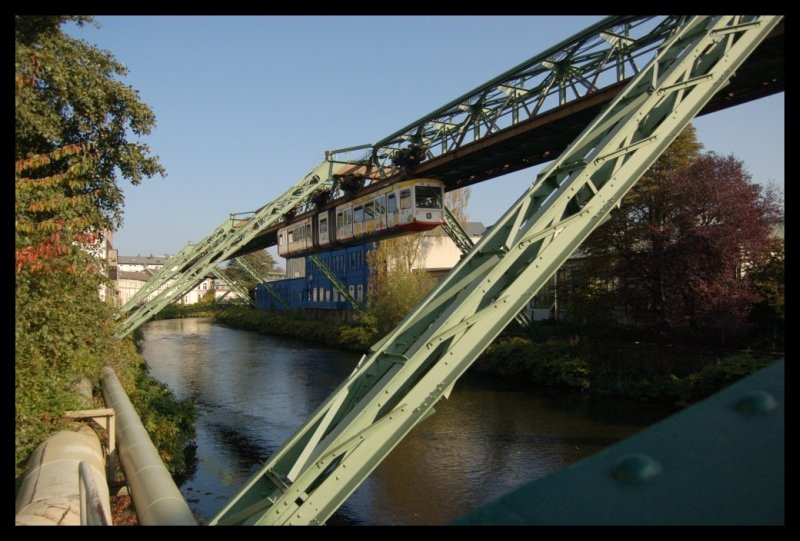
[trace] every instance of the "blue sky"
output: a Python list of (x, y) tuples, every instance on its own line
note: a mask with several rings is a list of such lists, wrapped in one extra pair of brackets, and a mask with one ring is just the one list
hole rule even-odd
[[(125, 196), (124, 223), (113, 240), (121, 255), (173, 254), (190, 241), (199, 241), (233, 212), (253, 211), (282, 193), (321, 161), (325, 150), (372, 143), (602, 18), (597, 16), (243, 16), (99, 16), (100, 28), (65, 26), (67, 32), (112, 53), (130, 71), (124, 82), (139, 91), (141, 99), (155, 111), (158, 126), (144, 140), (167, 168), (167, 177), (147, 179), (140, 186), (123, 185)], [(784, 187), (784, 93), (694, 120), (704, 149), (739, 157), (757, 182)], [(474, 186), (468, 212), (470, 219), (492, 225), (529, 185), (538, 168), (532, 168)]]

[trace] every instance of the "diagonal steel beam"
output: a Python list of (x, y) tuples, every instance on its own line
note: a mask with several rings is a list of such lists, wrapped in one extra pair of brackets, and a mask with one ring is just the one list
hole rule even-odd
[(248, 263), (246, 259), (243, 257), (236, 257), (235, 259), (243, 269), (247, 272), (274, 298), (287, 310), (291, 310), (291, 308), (285, 299), (269, 284), (253, 266)]
[(233, 280), (228, 277), (218, 269), (214, 268), (211, 272), (214, 276), (221, 280), (228, 286), (229, 290), (234, 292), (240, 297), (248, 302), (252, 306), (254, 306), (254, 301), (250, 296), (248, 291)]
[(341, 166), (335, 166), (332, 162), (325, 160), (278, 198), (257, 210), (252, 217), (246, 220), (235, 220), (231, 218), (218, 228), (218, 233), (198, 247), (198, 253), (187, 266), (176, 273), (172, 279), (153, 300), (133, 311), (118, 326), (116, 333), (118, 337), (124, 336), (148, 320), (175, 299), (192, 287), (215, 268), (217, 264), (231, 258), (234, 254), (265, 229), (281, 222), (285, 214), (297, 206), (308, 201), (313, 193), (322, 189), (330, 189), (333, 176)]
[(363, 357), (353, 372), (279, 450), (213, 518), (210, 524), (322, 524), (414, 426), (433, 412), (433, 406), (450, 392), (455, 382), (631, 188), (639, 178), (728, 79), (778, 22), (780, 17), (713, 16), (687, 18), (659, 50), (658, 54), (543, 173), (487, 234), (433, 291), (386, 337)]
[(349, 292), (349, 291), (336, 275), (324, 262), (319, 256), (318, 254), (311, 254), (310, 257), (319, 270), (324, 274), (336, 289), (345, 299), (358, 314), (364, 314), (364, 309), (360, 304)]

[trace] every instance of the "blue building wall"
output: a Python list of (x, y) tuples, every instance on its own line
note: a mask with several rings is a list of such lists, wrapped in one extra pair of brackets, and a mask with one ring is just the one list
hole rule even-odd
[[(310, 258), (306, 258), (306, 277), (294, 278), (270, 282), (271, 287), (286, 300), (291, 309), (311, 308), (337, 310), (350, 310), (351, 306), (333, 287), (330, 281), (316, 266)], [(366, 301), (368, 284), (367, 254), (373, 243), (362, 244), (318, 254), (322, 260), (348, 289), (349, 293), (357, 300), (362, 303)], [(256, 307), (262, 310), (282, 311), (287, 309), (271, 295), (259, 284), (256, 289)]]

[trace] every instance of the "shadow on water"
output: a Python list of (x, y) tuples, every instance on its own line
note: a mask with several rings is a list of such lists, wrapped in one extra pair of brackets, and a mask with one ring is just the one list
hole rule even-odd
[[(673, 409), (663, 406), (535, 389), (505, 380), (467, 375), (458, 382), (450, 398), (436, 405), (437, 414), (421, 422), (388, 456), (327, 522), (332, 525), (444, 524), (530, 480), (537, 479), (596, 452), (667, 416)], [(352, 370), (360, 355), (310, 346), (296, 340), (286, 340), (213, 325), (210, 320), (159, 320), (145, 325), (143, 351), (154, 376), (168, 385), (178, 396), (191, 398), (198, 406), (197, 437), (197, 471), (180, 488), (195, 513), (206, 520), (215, 514), (295, 431)]]

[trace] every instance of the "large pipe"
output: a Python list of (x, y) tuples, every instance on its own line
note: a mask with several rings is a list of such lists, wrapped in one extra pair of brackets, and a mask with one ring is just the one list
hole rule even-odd
[(116, 431), (118, 454), (136, 510), (140, 525), (198, 525), (189, 508), (160, 457), (140, 419), (113, 370), (109, 366), (102, 369), (102, 388), (106, 406), (114, 409), (116, 413)]
[(16, 500), (16, 525), (80, 525), (82, 512), (80, 492), (79, 465), (83, 464), (84, 475), (94, 478), (98, 499), (105, 517), (110, 517), (109, 493), (106, 481), (104, 457), (99, 438), (93, 430), (84, 426), (78, 432), (62, 431), (50, 437), (38, 446), (28, 461), (26, 474), (21, 484)]

